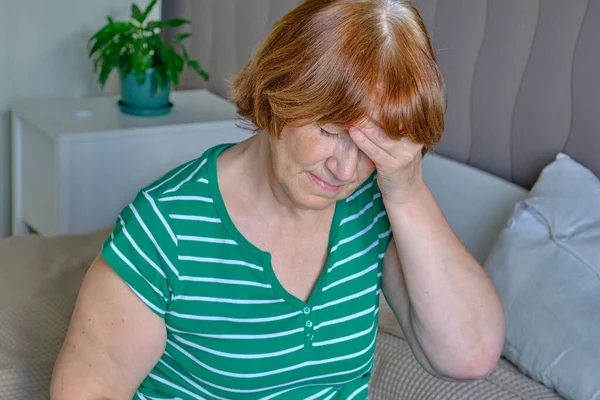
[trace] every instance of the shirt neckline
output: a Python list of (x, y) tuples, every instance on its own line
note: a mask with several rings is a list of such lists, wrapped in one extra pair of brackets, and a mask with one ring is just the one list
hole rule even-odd
[(288, 292), (280, 283), (273, 269), (271, 254), (258, 248), (244, 237), (234, 224), (227, 210), (220, 190), (220, 186), (218, 180), (217, 161), (220, 154), (227, 149), (235, 145), (237, 143), (229, 143), (218, 147), (209, 157), (207, 164), (209, 186), (216, 211), (224, 227), (240, 247), (258, 262), (263, 269), (271, 283), (272, 289), (285, 300), (301, 309), (308, 307), (312, 308), (318, 295), (321, 291), (326, 273), (332, 262), (331, 249), (338, 230), (343, 213), (343, 209), (345, 204), (345, 200), (340, 200), (336, 202), (334, 214), (330, 228), (327, 251), (328, 256), (324, 266), (315, 285), (312, 290), (307, 302), (305, 302)]

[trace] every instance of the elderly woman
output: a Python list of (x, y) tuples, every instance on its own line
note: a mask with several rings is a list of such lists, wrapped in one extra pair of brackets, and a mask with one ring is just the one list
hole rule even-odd
[(366, 399), (376, 344), (380, 290), (391, 306), (418, 361), (433, 375), (453, 381), (484, 378), (494, 367), (501, 352), (504, 330), (502, 307), (491, 281), (453, 233), (422, 177), (422, 155), (439, 140), (443, 127), (443, 84), (426, 29), (416, 9), (405, 0), (306, 0), (278, 22), (266, 41), (233, 83), (233, 97), (240, 115), (255, 126), (257, 134), (242, 143), (217, 146), (146, 187), (120, 215), (115, 228), (84, 280), (65, 343), (55, 368), (51, 390), (53, 399), (306, 399)]

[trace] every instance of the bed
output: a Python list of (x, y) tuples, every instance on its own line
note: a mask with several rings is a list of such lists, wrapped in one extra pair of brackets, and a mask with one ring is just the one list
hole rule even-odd
[[(483, 265), (516, 205), (524, 200), (543, 169), (561, 152), (568, 154), (598, 177), (600, 173), (600, 39), (600, 0), (545, 1), (523, 0), (465, 0), (455, 1), (415, 0), (431, 31), (448, 88), (448, 104), (446, 130), (442, 142), (424, 161), (425, 178), (459, 237)], [(79, 236), (7, 238), (0, 242), (0, 399), (46, 399), (52, 365), (62, 342), (80, 282), (109, 231), (103, 230)], [(455, 384), (436, 380), (418, 366), (389, 310), (382, 304), (376, 365), (369, 397), (376, 399), (561, 399), (556, 392), (529, 377), (503, 357), (493, 373), (484, 380), (466, 384)], [(227, 97), (226, 80), (239, 69), (276, 18), (295, 5), (298, 1), (174, 0), (165, 3), (164, 16), (186, 16), (193, 20), (192, 54), (213, 74), (207, 89)], [(185, 77), (182, 89), (200, 88), (204, 85), (190, 74)]]

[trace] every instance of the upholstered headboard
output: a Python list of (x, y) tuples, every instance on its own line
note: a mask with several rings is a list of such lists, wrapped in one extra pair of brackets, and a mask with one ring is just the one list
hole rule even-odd
[[(448, 90), (448, 103), (445, 135), (436, 152), (487, 171), (526, 187), (533, 183), (541, 170), (560, 151), (566, 152), (600, 176), (600, 0), (414, 0), (431, 32)], [(228, 88), (225, 79), (233, 76), (246, 61), (277, 18), (297, 4), (299, 0), (169, 0), (165, 5), (164, 16), (184, 16), (194, 21), (194, 36), (190, 44), (191, 52), (213, 74), (208, 88), (227, 97)], [(203, 86), (198, 78), (186, 74), (183, 87), (188, 88)]]

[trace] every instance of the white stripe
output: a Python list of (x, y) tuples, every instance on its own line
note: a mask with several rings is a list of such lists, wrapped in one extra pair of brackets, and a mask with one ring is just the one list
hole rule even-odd
[(182, 392), (194, 398), (195, 399), (202, 400), (206, 400), (206, 399), (190, 391), (160, 377), (154, 374), (150, 373), (148, 376), (153, 379), (164, 384)]
[(324, 399), (325, 400), (331, 400), (333, 397), (334, 396), (337, 394), (337, 391), (334, 392)]
[(239, 304), (250, 305), (273, 304), (285, 302), (285, 300), (281, 299), (254, 300), (241, 299), (219, 298), (213, 297), (195, 296), (191, 296), (179, 295), (172, 298), (175, 300), (192, 301), (205, 302), (216, 303)]
[(357, 213), (355, 214), (345, 218), (341, 221), (339, 226), (341, 226), (348, 222), (349, 222), (358, 218), (374, 205), (374, 202), (370, 202), (362, 209)]
[(355, 339), (366, 335), (373, 331), (374, 327), (373, 323), (370, 328), (354, 334), (338, 338), (325, 341), (318, 342), (314, 342), (312, 345), (317, 347), (340, 343)]
[(210, 349), (192, 342), (186, 340), (177, 335), (173, 335), (175, 339), (181, 343), (186, 345), (203, 351), (212, 354), (227, 358), (236, 359), (261, 359), (277, 357), (298, 351), (304, 348), (304, 344), (295, 347), (280, 351), (276, 352), (267, 353), (259, 354), (240, 354), (228, 353)]
[[(215, 395), (217, 394), (212, 393), (195, 382), (172, 367), (163, 360), (159, 360), (164, 366), (168, 368), (176, 374), (182, 379), (203, 393), (218, 399), (221, 400), (230, 400), (226, 398)], [(172, 358), (170, 354), (165, 352), (165, 354)]]
[(237, 265), (244, 266), (261, 271), (263, 271), (262, 267), (252, 264), (239, 260), (219, 259), (215, 258), (211, 258), (190, 256), (179, 256), (178, 259), (182, 261), (191, 261), (203, 263), (228, 264), (226, 265)]
[(197, 201), (209, 203), (213, 203), (213, 199), (201, 196), (185, 196), (181, 195), (183, 196), (174, 196), (159, 198), (159, 202), (183, 201)]
[(390, 235), (391, 233), (391, 228), (386, 232), (382, 233), (378, 235), (379, 239), (380, 239), (384, 238)]
[(130, 260), (125, 257), (116, 246), (113, 241), (112, 243), (111, 241), (110, 245), (113, 250), (122, 260), (124, 262), (142, 278), (146, 281), (147, 284), (151, 287), (153, 291), (162, 297), (167, 304), (168, 300), (160, 290), (155, 286), (143, 275), (138, 271), (136, 267), (132, 264)]
[(147, 192), (143, 192), (143, 194), (151, 205), (155, 213), (156, 214), (171, 238), (176, 245), (177, 241), (174, 234), (169, 225), (158, 208), (154, 201)]
[(374, 315), (377, 315), (379, 310), (379, 307), (377, 307), (374, 312)]
[(175, 398), (162, 398), (147, 396), (145, 396), (138, 391), (136, 393), (144, 399), (157, 400), (184, 400), (180, 398), (179, 397)]
[[(133, 205), (134, 204), (130, 204), (130, 207), (134, 213), (138, 221), (147, 235), (150, 239), (161, 256), (161, 257), (169, 267), (174, 274), (178, 277), (179, 275), (178, 271), (175, 268), (161, 248), (156, 240), (146, 225)], [(173, 235), (173, 240), (177, 243), (175, 239)], [(166, 224), (166, 220), (164, 223)]]
[(346, 199), (346, 202), (349, 202), (353, 200), (357, 197), (359, 196), (367, 190), (371, 188), (373, 185), (375, 181), (375, 178), (373, 178), (370, 183), (366, 185), (357, 191)]
[(351, 400), (357, 396), (357, 395), (368, 387), (368, 383), (367, 383), (362, 386), (354, 391), (347, 400)]
[(200, 178), (197, 182), (207, 184), (210, 182), (205, 178)]
[[(245, 390), (235, 389), (224, 387), (202, 379), (189, 372), (187, 373), (196, 380), (202, 383), (221, 390), (236, 393), (256, 393), (280, 388), (295, 384), (318, 379), (324, 379), (342, 375), (352, 374), (362, 370), (366, 367), (372, 368), (373, 356), (371, 356), (369, 360), (364, 364), (354, 369), (316, 376), (304, 378), (294, 381), (273, 386), (256, 389), (249, 389)], [(293, 389), (297, 389), (305, 387), (320, 385), (342, 385), (354, 381), (355, 377), (345, 381), (321, 383), (312, 383), (299, 386), (273, 394), (271, 398), (289, 391)], [(164, 354), (175, 360), (166, 350)], [(159, 360), (165, 364), (163, 360)]]
[(133, 292), (149, 307), (157, 312), (162, 315), (165, 315), (165, 311), (162, 310), (157, 307), (149, 301), (132, 287), (128, 283), (128, 285)]
[(166, 280), (166, 275), (164, 271), (152, 260), (144, 253), (134, 240), (127, 230), (126, 225), (122, 217), (119, 215), (118, 219), (121, 224), (123, 233), (128, 240), (131, 245), (145, 261), (161, 275)]
[[(295, 390), (306, 387), (321, 386), (326, 385), (324, 384), (316, 384), (314, 385), (304, 385), (297, 387), (290, 388), (270, 395), (266, 397), (262, 397), (262, 398), (258, 400), (270, 400), (276, 397)], [(325, 393), (332, 389), (333, 388), (329, 388), (325, 390), (320, 393)], [(310, 398), (304, 400), (313, 399), (314, 399), (314, 397), (310, 397)], [(336, 393), (338, 392), (334, 392), (334, 394)], [(348, 382), (343, 382), (346, 383)]]
[(315, 331), (323, 327), (337, 324), (341, 323), (358, 318), (367, 314), (372, 313), (375, 308), (375, 306), (373, 306), (368, 309), (348, 316), (332, 320), (322, 322), (314, 327)]
[(167, 179), (156, 186), (147, 190), (148, 193), (157, 189), (173, 179), (188, 168), (189, 167), (197, 160), (191, 160), (182, 166), (179, 171), (174, 174), (168, 179)]
[(378, 257), (379, 259), (383, 259), (385, 257), (385, 253), (381, 253), (383, 254), (379, 254)]
[[(218, 396), (217, 395), (212, 393), (195, 382), (182, 374), (178, 371), (172, 367), (163, 360), (161, 358), (160, 362), (164, 365), (170, 370), (176, 374), (181, 378), (194, 387), (198, 390), (208, 395), (218, 399), (221, 400), (229, 400), (229, 399)], [(171, 357), (168, 353), (165, 354), (169, 355)]]
[(334, 388), (326, 388), (320, 392), (313, 395), (305, 399), (306, 400), (314, 400), (324, 395), (333, 389)]
[(365, 249), (346, 258), (335, 263), (334, 264), (333, 266), (329, 268), (327, 272), (329, 273), (339, 266), (340, 266), (361, 256), (367, 253), (374, 248), (379, 244), (379, 240), (374, 241), (370, 246)]
[(258, 318), (235, 318), (215, 316), (204, 316), (185, 314), (169, 311), (168, 314), (179, 318), (186, 319), (196, 320), (211, 321), (224, 321), (228, 322), (251, 323), (268, 322), (281, 320), (294, 317), (303, 313), (300, 311), (296, 312), (272, 317)]
[(180, 220), (197, 221), (215, 223), (221, 223), (221, 220), (218, 218), (214, 218), (199, 216), (182, 215), (174, 214), (169, 215), (170, 219)]
[(174, 332), (202, 337), (208, 338), (221, 339), (244, 340), (253, 340), (268, 339), (280, 337), (289, 336), (297, 333), (304, 332), (304, 328), (299, 328), (291, 330), (269, 334), (257, 334), (253, 335), (233, 334), (203, 334), (192, 332), (188, 332), (176, 329), (172, 327), (167, 325), (167, 329)]
[(196, 358), (171, 340), (167, 339), (167, 343), (176, 349), (199, 366), (221, 376), (227, 376), (235, 378), (251, 379), (275, 375), (311, 366), (328, 364), (355, 358), (365, 354), (374, 346), (377, 337), (374, 337), (371, 343), (367, 347), (360, 351), (342, 356), (322, 360), (306, 361), (296, 365), (264, 372), (247, 374), (230, 372), (211, 367)]
[(382, 272), (379, 272), (377, 275), (378, 279), (379, 278), (382, 276)]
[(249, 286), (265, 288), (270, 288), (273, 287), (269, 284), (265, 284), (257, 282), (240, 280), (234, 280), (214, 278), (197, 277), (187, 276), (181, 276), (179, 281), (207, 282), (205, 283), (218, 283), (232, 285)]
[(364, 270), (337, 281), (326, 286), (321, 290), (324, 292), (332, 288), (344, 283), (358, 278), (379, 267), (378, 263), (375, 263), (375, 264), (368, 268)]
[(376, 294), (378, 297), (380, 293), (380, 289), (379, 288), (376, 292)]
[(332, 301), (325, 303), (321, 305), (314, 306), (313, 309), (315, 311), (330, 307), (335, 305), (344, 303), (363, 296), (376, 290), (377, 290), (377, 285), (373, 285), (373, 286), (360, 292)]
[[(372, 223), (359, 232), (351, 236), (346, 238), (339, 241), (338, 244), (332, 247), (331, 252), (333, 252), (343, 244), (349, 243), (350, 242), (365, 234), (373, 228), (379, 219), (386, 215), (386, 211), (382, 211), (373, 219)], [(382, 238), (381, 234), (378, 238)], [(388, 234), (389, 236), (389, 231)]]
[(203, 242), (210, 243), (225, 244), (232, 245), (237, 245), (237, 243), (233, 240), (229, 239), (225, 239), (213, 238), (193, 236), (177, 235), (177, 239), (179, 240), (186, 241)]
[(187, 178), (182, 181), (175, 187), (165, 191), (163, 194), (170, 193), (174, 192), (180, 189), (185, 183), (189, 182), (196, 173), (206, 164), (207, 160), (208, 159), (204, 159), (200, 164)]

